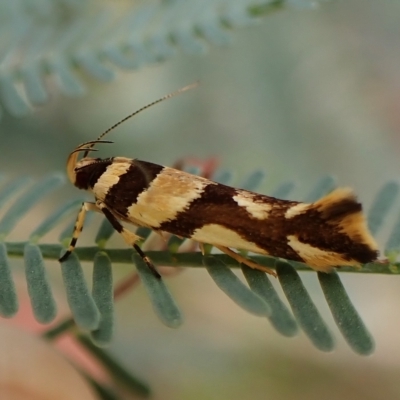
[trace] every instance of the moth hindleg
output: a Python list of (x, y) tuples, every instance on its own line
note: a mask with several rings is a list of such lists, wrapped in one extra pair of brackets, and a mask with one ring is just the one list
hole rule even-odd
[(275, 271), (267, 267), (263, 266), (260, 265), (250, 260), (235, 252), (228, 248), (227, 247), (214, 245), (214, 247), (218, 248), (221, 251), (234, 259), (240, 263), (244, 264), (253, 269), (257, 269), (267, 273), (274, 276), (275, 277), (277, 276)]
[(73, 232), (71, 240), (67, 250), (63, 256), (59, 258), (59, 262), (62, 262), (66, 260), (75, 248), (77, 241), (82, 230), (87, 210), (100, 212), (95, 203), (83, 202), (81, 207), (78, 213)]
[(105, 216), (117, 232), (122, 236), (124, 240), (128, 245), (133, 246), (136, 251), (146, 264), (148, 267), (157, 278), (161, 278), (161, 276), (156, 269), (154, 265), (149, 258), (145, 254), (142, 249), (135, 243), (141, 239), (141, 237), (135, 234), (124, 227), (107, 207), (103, 202), (97, 201), (96, 206)]

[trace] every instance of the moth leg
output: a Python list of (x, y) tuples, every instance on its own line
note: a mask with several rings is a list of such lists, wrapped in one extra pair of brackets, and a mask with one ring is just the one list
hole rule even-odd
[(261, 271), (265, 272), (276, 277), (277, 275), (275, 271), (267, 267), (263, 266), (260, 265), (246, 258), (226, 247), (213, 245), (221, 251), (234, 259), (240, 263), (244, 264), (253, 269), (257, 269)]
[(75, 248), (77, 241), (82, 230), (87, 210), (88, 211), (95, 211), (99, 212), (100, 211), (97, 207), (95, 203), (83, 202), (81, 207), (78, 213), (73, 232), (71, 240), (67, 250), (63, 256), (59, 258), (59, 262), (62, 262), (66, 260)]
[(135, 234), (124, 227), (107, 207), (103, 202), (97, 201), (96, 206), (105, 216), (117, 232), (122, 236), (124, 240), (128, 245), (133, 246), (136, 251), (151, 271), (157, 278), (161, 279), (161, 276), (149, 258), (136, 243), (138, 241), (142, 238)]

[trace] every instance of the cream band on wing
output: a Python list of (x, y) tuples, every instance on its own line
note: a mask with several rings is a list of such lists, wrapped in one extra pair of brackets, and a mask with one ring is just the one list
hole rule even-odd
[(255, 199), (255, 195), (252, 193), (244, 191), (238, 191), (238, 195), (237, 193), (234, 197), (233, 195), (233, 199), (240, 207), (244, 207), (249, 214), (254, 218), (261, 220), (267, 219), (272, 206), (271, 204), (258, 202)]
[(253, 243), (245, 240), (237, 233), (229, 229), (217, 224), (209, 224), (197, 229), (196, 229), (191, 238), (192, 239), (199, 242), (213, 244), (226, 247), (230, 247), (238, 249), (250, 251), (261, 254), (267, 254), (267, 252)]
[(310, 209), (310, 204), (306, 203), (300, 203), (288, 208), (288, 209), (285, 214), (285, 218), (288, 219), (290, 219), (295, 217), (304, 213), (309, 209)]
[(119, 181), (121, 176), (125, 175), (130, 168), (131, 164), (129, 159), (123, 159), (127, 162), (121, 162), (122, 158), (118, 162), (118, 158), (116, 158), (113, 163), (107, 166), (106, 170), (100, 177), (94, 186), (92, 190), (95, 194), (97, 199), (104, 200), (106, 196), (114, 185), (116, 185)]
[(171, 168), (165, 168), (151, 183), (148, 189), (139, 194), (137, 201), (128, 208), (128, 215), (137, 221), (140, 221), (147, 226), (158, 228), (164, 221), (173, 220), (181, 212), (188, 208), (191, 202), (201, 196), (204, 189), (207, 185), (214, 183), (205, 179), (193, 176)]
[(291, 248), (303, 259), (306, 264), (312, 265), (313, 269), (323, 272), (330, 272), (335, 267), (344, 266), (348, 266), (359, 267), (360, 263), (354, 260), (349, 260), (345, 258), (339, 253), (327, 250), (323, 250), (306, 243), (299, 241), (297, 237), (293, 235), (288, 235), (288, 243)]

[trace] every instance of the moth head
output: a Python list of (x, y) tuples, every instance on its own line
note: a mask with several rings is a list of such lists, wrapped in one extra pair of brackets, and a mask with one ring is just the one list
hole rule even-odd
[[(97, 140), (95, 141), (87, 142), (80, 145), (71, 152), (67, 161), (67, 174), (70, 181), (76, 186), (81, 189), (87, 189), (91, 186), (90, 184), (96, 174), (96, 170), (98, 170), (99, 164), (104, 164), (105, 160), (98, 158), (87, 157), (91, 151), (98, 151), (92, 147), (97, 143), (114, 143), (110, 141)], [(81, 152), (84, 152), (83, 157), (78, 159)]]

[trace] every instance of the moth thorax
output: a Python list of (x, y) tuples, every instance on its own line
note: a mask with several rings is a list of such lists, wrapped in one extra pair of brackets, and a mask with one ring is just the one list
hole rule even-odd
[(73, 183), (80, 189), (87, 190), (92, 188), (96, 183), (100, 177), (105, 171), (108, 166), (112, 163), (112, 159), (89, 158), (85, 158), (79, 161), (78, 161), (74, 169), (75, 178)]

